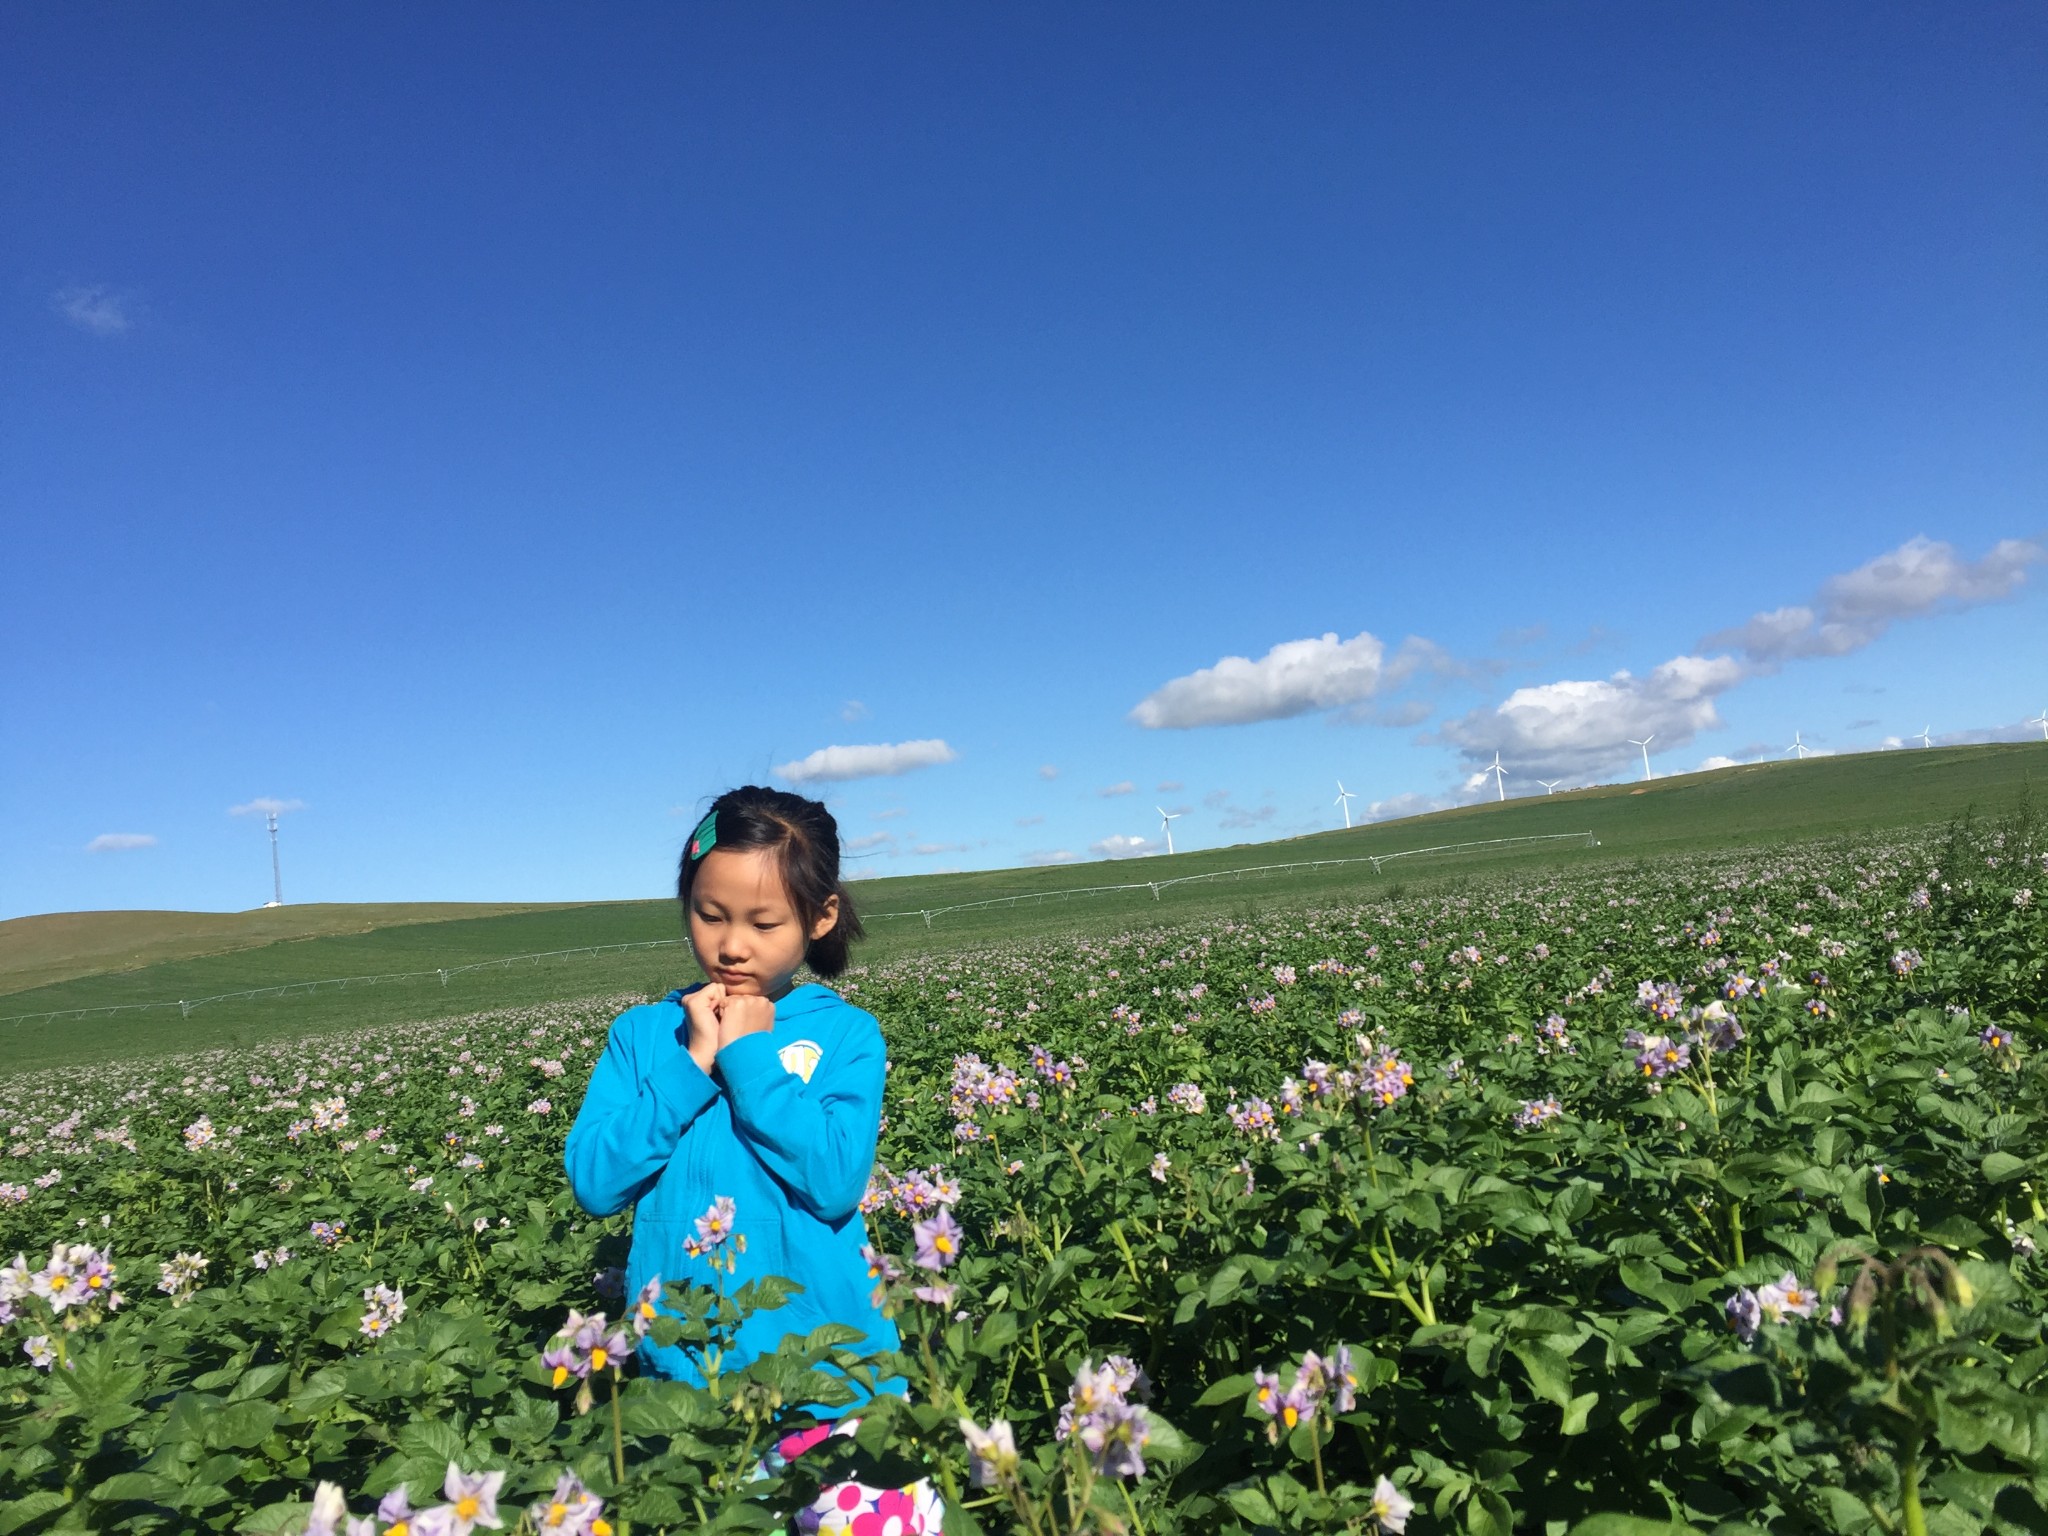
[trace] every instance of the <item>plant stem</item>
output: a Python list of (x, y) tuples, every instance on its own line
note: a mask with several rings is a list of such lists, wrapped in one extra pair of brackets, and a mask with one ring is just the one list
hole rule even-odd
[(615, 1367), (610, 1374), (613, 1441), (613, 1457), (615, 1477), (619, 1485), (623, 1486), (626, 1478), (623, 1444), (622, 1415), (618, 1381), (619, 1372)]
[(1907, 1442), (1901, 1464), (1901, 1490), (1903, 1522), (1906, 1536), (1927, 1536), (1926, 1520), (1920, 1497), (1921, 1466), (1919, 1452), (1923, 1441), (1917, 1431), (1913, 1438)]
[(1730, 1231), (1735, 1263), (1738, 1268), (1746, 1263), (1743, 1231), (1741, 1220), (1741, 1202), (1737, 1200), (1731, 1203), (1730, 1214)]
[(1137, 1536), (1146, 1536), (1144, 1525), (1136, 1509), (1130, 1493), (1128, 1483), (1119, 1478), (1118, 1485)]

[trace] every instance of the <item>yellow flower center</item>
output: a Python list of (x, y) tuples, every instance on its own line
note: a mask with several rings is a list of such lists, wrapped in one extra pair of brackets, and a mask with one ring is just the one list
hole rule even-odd
[(1299, 1420), (1299, 1412), (1293, 1405), (1287, 1405), (1282, 1412), (1282, 1416), (1288, 1428), (1295, 1427)]
[(559, 1502), (552, 1502), (549, 1507), (545, 1522), (548, 1527), (558, 1527), (564, 1523), (568, 1513), (567, 1506)]
[(552, 1377), (552, 1386), (559, 1387), (565, 1382), (569, 1374), (567, 1367), (558, 1365), (553, 1368)]
[(600, 1346), (592, 1350), (591, 1359), (592, 1368), (600, 1370), (606, 1367), (609, 1358), (606, 1350)]
[(457, 1518), (467, 1521), (474, 1521), (481, 1509), (481, 1503), (475, 1495), (466, 1495), (454, 1505)]
[(62, 1274), (53, 1275), (49, 1281), (52, 1291), (61, 1291), (69, 1285), (69, 1277)]

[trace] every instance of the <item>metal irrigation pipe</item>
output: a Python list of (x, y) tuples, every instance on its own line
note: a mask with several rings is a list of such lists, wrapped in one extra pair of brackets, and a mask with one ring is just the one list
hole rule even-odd
[(1156, 902), (1161, 890), (1184, 884), (1296, 870), (1371, 863), (1376, 874), (1384, 863), (1403, 857), (1530, 842), (1583, 838), (1590, 847), (1598, 844), (1591, 831), (1567, 833), (1522, 835), (1508, 838), (1477, 840), (1380, 854), (1241, 867), (1160, 880), (1023, 893), (927, 909), (862, 914), (865, 921), (920, 916), (928, 929), (937, 915), (1083, 895), (1150, 890)]

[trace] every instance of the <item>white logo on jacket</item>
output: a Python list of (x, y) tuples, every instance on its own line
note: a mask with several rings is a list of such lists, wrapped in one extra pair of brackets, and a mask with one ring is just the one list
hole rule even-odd
[(814, 1041), (802, 1038), (781, 1048), (778, 1055), (786, 1071), (797, 1075), (808, 1084), (822, 1056), (822, 1048)]

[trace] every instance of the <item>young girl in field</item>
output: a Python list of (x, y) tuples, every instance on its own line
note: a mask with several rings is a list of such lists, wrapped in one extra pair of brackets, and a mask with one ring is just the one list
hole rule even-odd
[[(626, 1293), (635, 1296), (649, 1281), (713, 1283), (706, 1241), (743, 1233), (744, 1251), (725, 1241), (714, 1256), (738, 1263), (727, 1284), (762, 1275), (784, 1275), (804, 1287), (784, 1308), (757, 1312), (741, 1327), (728, 1369), (829, 1321), (862, 1329), (867, 1351), (896, 1349), (899, 1335), (872, 1300), (860, 1204), (867, 1187), (879, 1133), (886, 1061), (879, 1023), (821, 984), (792, 985), (800, 965), (827, 979), (841, 973), (862, 930), (840, 878), (837, 825), (823, 805), (790, 793), (750, 785), (720, 796), (694, 832), (680, 863), (678, 893), (689, 942), (707, 981), (624, 1013), (615, 1021), (566, 1144), (565, 1165), (577, 1201), (596, 1216), (636, 1207)], [(848, 1529), (879, 1500), (922, 1506), (899, 1530), (939, 1529), (930, 1499), (847, 1484), (827, 1491), (805, 1528)], [(643, 1343), (642, 1365), (659, 1375), (702, 1382), (701, 1365), (687, 1351)], [(815, 1436), (791, 1436), (782, 1453), (799, 1454)]]

